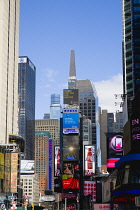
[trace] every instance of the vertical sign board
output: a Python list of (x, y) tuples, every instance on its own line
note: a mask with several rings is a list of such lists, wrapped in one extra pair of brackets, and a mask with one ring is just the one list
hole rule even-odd
[(119, 158), (123, 156), (123, 138), (122, 134), (116, 133), (118, 134), (114, 133), (108, 133), (107, 136), (107, 152), (108, 150), (107, 155), (107, 168), (115, 168), (115, 162), (121, 159)]
[(54, 166), (54, 175), (55, 177), (60, 176), (60, 146), (55, 146), (54, 149), (54, 156), (55, 154), (54, 163), (55, 161)]
[(132, 114), (131, 119), (131, 146), (133, 153), (139, 153), (140, 143), (140, 114), (136, 113), (138, 114)]
[(84, 196), (91, 195), (91, 200), (94, 202), (96, 202), (96, 181), (84, 181)]
[(1, 153), (0, 151), (0, 179), (4, 179), (4, 153)]
[(49, 139), (49, 178), (48, 182), (49, 180), (48, 186), (48, 190), (52, 190), (52, 145), (53, 147), (52, 143), (53, 145), (52, 139)]
[(90, 176), (94, 174), (95, 174), (95, 146), (90, 145), (92, 146), (87, 145), (89, 146), (85, 146), (85, 162), (84, 160), (85, 166), (85, 176)]
[(75, 133), (79, 133), (79, 110), (77, 109), (63, 109), (63, 134)]
[(18, 174), (18, 153), (11, 153), (11, 191), (12, 193), (16, 193), (17, 191), (17, 180), (18, 176), (17, 178)]
[(10, 192), (11, 191), (10, 186), (10, 182), (11, 178), (10, 180), (11, 170), (11, 154), (9, 153), (5, 153), (5, 180), (4, 178), (5, 186), (5, 192)]

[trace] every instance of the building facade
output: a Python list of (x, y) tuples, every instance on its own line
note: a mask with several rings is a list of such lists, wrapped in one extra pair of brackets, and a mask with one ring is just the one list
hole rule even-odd
[(28, 174), (24, 175), (21, 175), (20, 177), (23, 187), (23, 195), (27, 197), (28, 201), (28, 203), (26, 204), (33, 205), (31, 204), (38, 205), (39, 203), (39, 196), (40, 198), (39, 191), (39, 179), (37, 174)]
[(34, 159), (34, 143), (35, 123), (35, 87), (36, 73), (36, 69), (35, 67), (28, 57), (19, 57), (18, 73), (19, 77), (18, 82), (19, 104), (19, 135), (20, 135), (25, 139), (25, 143), (26, 159)]
[(18, 57), (19, 35), (19, 12), (20, 2), (19, 0), (13, 1), (5, 0), (1, 0), (0, 3), (0, 26), (1, 30), (0, 41), (0, 94), (1, 92), (0, 101), (0, 130), (3, 132), (0, 132), (0, 144), (4, 144), (9, 142), (9, 134), (18, 134), (18, 128), (17, 130), (18, 125), (17, 121), (18, 111)]
[[(54, 161), (53, 160), (53, 143), (52, 141), (50, 145), (50, 133), (47, 131), (35, 131), (35, 173), (38, 174), (39, 180), (39, 193), (40, 191), (41, 195), (45, 195), (45, 191), (49, 190), (53, 190), (54, 184), (53, 176), (54, 172), (53, 165)], [(51, 151), (51, 155), (50, 153)]]
[(140, 19), (139, 15), (140, 11), (140, 1), (138, 0), (122, 0), (123, 22), (123, 72), (124, 90), (124, 94), (127, 94), (128, 99), (130, 99), (135, 96), (135, 95), (137, 91), (140, 87), (140, 45), (139, 47), (140, 39), (140, 23), (139, 25)]
[(60, 145), (60, 123), (58, 119), (37, 119), (39, 120), (35, 120), (35, 131), (49, 131), (51, 137), (54, 141), (55, 146), (56, 145)]

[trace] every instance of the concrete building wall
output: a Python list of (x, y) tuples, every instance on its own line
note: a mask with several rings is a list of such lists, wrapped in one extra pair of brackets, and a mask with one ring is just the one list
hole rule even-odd
[(5, 0), (1, 0), (0, 3), (0, 30), (1, 28), (0, 37), (0, 94), (1, 92), (0, 101), (0, 130), (4, 132), (0, 132), (0, 143), (8, 143), (9, 135), (10, 134), (17, 134), (17, 125), (18, 103), (18, 56), (19, 34), (19, 7), (20, 5), (19, 0), (13, 1)]
[(61, 144), (60, 143), (59, 133), (60, 127), (60, 123), (58, 119), (37, 119), (39, 120), (35, 120), (35, 131), (49, 131), (52, 139), (54, 140), (54, 144), (57, 145)]

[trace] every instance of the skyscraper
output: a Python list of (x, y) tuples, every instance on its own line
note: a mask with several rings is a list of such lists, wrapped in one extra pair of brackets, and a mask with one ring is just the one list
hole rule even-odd
[(123, 21), (123, 72), (124, 90), (124, 94), (127, 94), (128, 99), (132, 99), (135, 95), (137, 91), (140, 87), (140, 14), (139, 16), (140, 10), (140, 0), (122, 0)]
[(68, 89), (75, 89), (76, 87), (76, 74), (75, 59), (75, 55), (74, 50), (71, 50), (70, 59), (70, 68), (68, 82)]
[(26, 57), (19, 57), (19, 66), (18, 70), (19, 74), (18, 86), (19, 100), (19, 133), (25, 140), (25, 145), (26, 159), (34, 159), (34, 148), (35, 128), (35, 87), (36, 69), (35, 67), (28, 57), (24, 56)]
[(98, 113), (98, 97), (96, 91), (96, 90), (92, 81), (87, 79), (85, 80), (78, 80), (77, 81), (76, 76), (75, 59), (74, 50), (71, 51), (70, 64), (70, 68), (68, 82), (68, 89), (78, 89), (79, 93), (79, 106), (81, 113), (81, 115), (85, 115), (87, 118), (91, 120), (92, 128), (92, 141), (91, 141), (93, 145), (96, 145), (97, 163), (97, 165), (100, 169), (101, 165), (101, 160), (100, 141), (100, 129)]
[(62, 107), (61, 108), (60, 99), (60, 94), (51, 94), (51, 98), (50, 113), (50, 119), (56, 119), (60, 120)]
[(54, 144), (56, 145), (60, 145), (60, 123), (58, 119), (37, 119), (39, 120), (35, 120), (35, 131), (48, 131), (50, 133), (50, 137), (54, 140)]
[[(35, 134), (35, 173), (38, 174), (39, 180), (40, 181), (39, 186), (39, 192), (43, 195), (45, 194), (45, 190), (49, 189), (49, 181), (50, 183), (52, 188), (52, 184), (53, 176), (50, 176), (48, 168), (49, 168), (49, 141), (50, 133), (47, 131), (37, 131), (36, 129)], [(51, 159), (51, 163), (52, 165), (53, 163), (53, 161)], [(51, 164), (51, 166), (52, 170), (54, 169), (53, 168)], [(51, 171), (52, 175), (53, 173), (53, 171)], [(52, 148), (51, 149), (52, 151)]]
[(18, 105), (18, 57), (19, 35), (19, 10), (20, 2), (19, 0), (13, 1), (5, 0), (1, 0), (0, 3), (0, 30), (1, 28), (0, 37), (0, 91), (1, 95), (0, 98), (0, 128), (1, 132), (0, 133), (0, 143), (5, 144), (5, 143), (9, 143), (9, 134), (17, 134), (17, 127)]

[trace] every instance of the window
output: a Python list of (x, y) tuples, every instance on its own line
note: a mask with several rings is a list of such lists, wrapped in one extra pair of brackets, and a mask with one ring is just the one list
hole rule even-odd
[(115, 129), (118, 129), (118, 125), (115, 125)]

